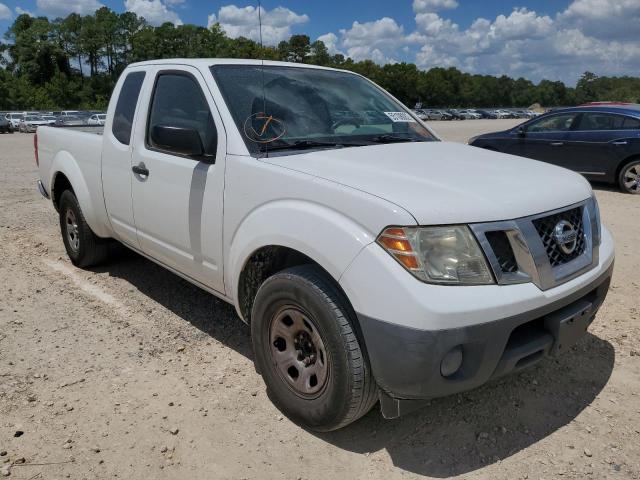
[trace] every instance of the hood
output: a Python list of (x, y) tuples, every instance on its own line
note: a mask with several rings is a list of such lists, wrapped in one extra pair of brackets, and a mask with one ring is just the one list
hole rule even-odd
[(316, 151), (293, 155), (268, 157), (264, 161), (336, 182), (385, 199), (402, 207), (413, 215), (419, 224), (426, 225), (485, 222), (514, 219), (563, 207), (586, 199), (592, 195), (591, 187), (583, 177), (569, 170), (541, 162), (451, 142), (426, 142), (422, 143), (401, 143)]

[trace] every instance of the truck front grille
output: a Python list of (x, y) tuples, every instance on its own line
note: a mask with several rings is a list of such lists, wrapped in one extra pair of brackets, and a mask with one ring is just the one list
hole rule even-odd
[[(599, 244), (594, 243), (594, 232), (596, 228), (596, 204), (593, 198), (574, 205), (546, 213), (510, 220), (470, 225), (482, 247), (499, 284), (511, 284), (532, 282), (544, 290), (557, 286), (596, 266), (598, 262)], [(574, 249), (568, 253), (572, 245), (566, 241), (572, 232), (576, 233)]]
[[(586, 244), (582, 218), (583, 210), (581, 206), (573, 209), (551, 215), (534, 220), (533, 223), (544, 245), (548, 257), (552, 267), (555, 267), (566, 263), (578, 257), (584, 253)], [(573, 227), (577, 233), (576, 245), (574, 251), (570, 254), (566, 254), (561, 251), (554, 237), (554, 230), (557, 224), (563, 220), (569, 222)]]

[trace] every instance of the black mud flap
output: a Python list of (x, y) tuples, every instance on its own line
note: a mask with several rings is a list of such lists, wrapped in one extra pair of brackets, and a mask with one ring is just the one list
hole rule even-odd
[(430, 400), (413, 400), (399, 399), (392, 397), (381, 390), (379, 396), (382, 416), (386, 419), (395, 419), (405, 415), (428, 405)]

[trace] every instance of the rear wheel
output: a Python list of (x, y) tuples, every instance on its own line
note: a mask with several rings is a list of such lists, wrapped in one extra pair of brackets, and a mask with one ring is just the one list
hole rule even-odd
[(640, 194), (640, 160), (635, 160), (624, 166), (619, 175), (618, 181), (620, 189), (624, 192), (634, 194)]
[(288, 269), (276, 274), (265, 281), (256, 295), (252, 312), (252, 339), (256, 364), (265, 382), (271, 398), (279, 409), (292, 419), (314, 430), (327, 431), (338, 429), (356, 420), (369, 411), (377, 399), (377, 389), (364, 348), (356, 334), (352, 310), (343, 294), (320, 268), (309, 264)]
[(103, 262), (107, 257), (109, 249), (110, 240), (101, 238), (95, 235), (87, 223), (81, 210), (76, 197), (71, 190), (66, 190), (61, 195), (59, 204), (60, 226), (64, 244), (68, 255), (73, 264), (79, 267), (88, 267), (96, 265)]

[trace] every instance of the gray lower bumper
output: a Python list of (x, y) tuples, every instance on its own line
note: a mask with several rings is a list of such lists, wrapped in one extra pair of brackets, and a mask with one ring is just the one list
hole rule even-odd
[[(613, 268), (612, 266), (594, 281), (568, 297), (541, 308), (518, 315), (483, 324), (447, 330), (427, 331), (402, 327), (361, 315), (358, 316), (375, 379), (382, 390), (381, 403), (383, 415), (387, 418), (394, 418), (417, 408), (428, 399), (456, 393), (478, 387), (491, 379), (529, 367), (545, 357), (556, 355), (566, 350), (584, 335), (607, 294)], [(447, 353), (457, 346), (462, 348), (463, 358), (459, 371), (445, 378), (441, 373), (441, 362)]]

